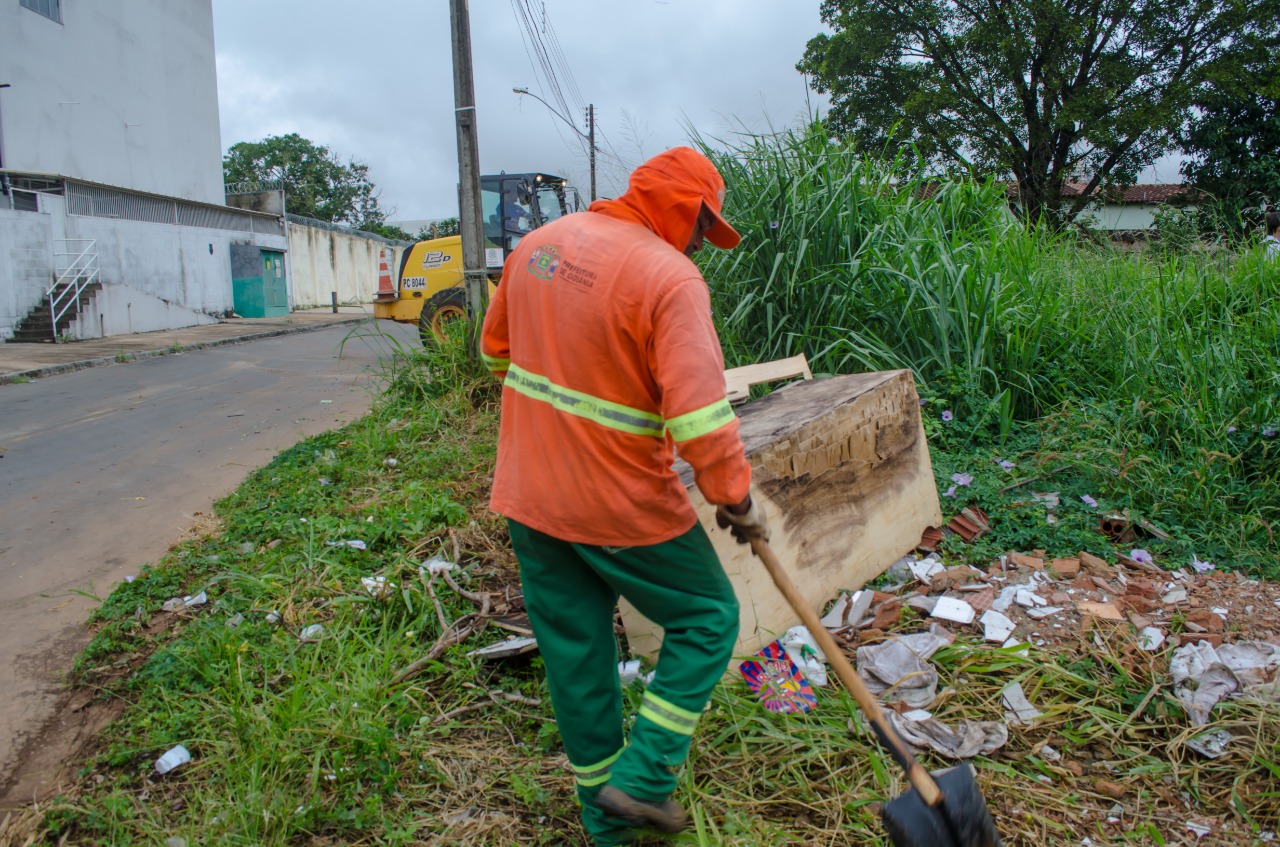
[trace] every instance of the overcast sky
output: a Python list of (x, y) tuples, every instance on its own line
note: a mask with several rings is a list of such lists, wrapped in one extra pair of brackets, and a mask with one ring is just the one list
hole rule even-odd
[[(559, 85), (580, 128), (585, 129), (580, 107), (595, 103), (601, 160), (597, 170), (601, 195), (617, 194), (625, 185), (626, 167), (689, 139), (688, 126), (710, 137), (801, 125), (808, 110), (825, 109), (826, 100), (806, 90), (805, 78), (795, 69), (808, 40), (822, 30), (816, 0), (474, 0), (470, 12), (482, 172), (544, 171), (568, 176), (588, 196), (586, 145), (540, 102), (511, 92), (523, 86), (560, 107), (540, 71), (515, 6), (534, 10), (533, 29), (552, 52), (559, 45)], [(355, 4), (345, 0), (213, 0), (223, 147), (292, 131), (367, 165), (393, 220), (436, 218), (456, 214), (457, 162), (448, 0), (387, 0)]]

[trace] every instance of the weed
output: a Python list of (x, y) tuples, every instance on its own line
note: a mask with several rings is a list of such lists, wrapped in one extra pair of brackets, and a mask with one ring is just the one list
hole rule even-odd
[(126, 363), (134, 361), (136, 357), (134, 354), (126, 352), (126, 351), (122, 349), (115, 352), (114, 361), (117, 363)]

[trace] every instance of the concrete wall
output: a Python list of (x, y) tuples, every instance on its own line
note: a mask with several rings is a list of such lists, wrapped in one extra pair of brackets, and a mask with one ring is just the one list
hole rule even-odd
[(291, 220), (288, 226), (288, 258), (292, 282), (291, 303), (295, 309), (325, 306), (331, 304), (331, 292), (337, 292), (339, 304), (370, 304), (378, 286), (380, 250), (386, 246), (390, 259), (389, 269), (393, 280), (398, 272), (399, 264), (405, 245), (356, 232), (304, 224)]
[(0, 92), (4, 166), (11, 169), (60, 174), (123, 187), (218, 204), (224, 203), (212, 9), (212, 0), (63, 0), (61, 24), (19, 5), (18, 0), (0, 2), (0, 81), (12, 84)]
[(12, 337), (15, 325), (39, 302), (52, 283), (53, 253), (50, 214), (12, 211), (0, 207), (0, 341)]
[(41, 193), (39, 213), (0, 210), (0, 339), (11, 337), (16, 324), (38, 305), (55, 277), (57, 239), (95, 239), (103, 289), (95, 295), (72, 333), (81, 338), (162, 330), (215, 322), (233, 311), (231, 244), (251, 243), (260, 249), (287, 250), (287, 237), (199, 227), (181, 226), (66, 214), (64, 197)]

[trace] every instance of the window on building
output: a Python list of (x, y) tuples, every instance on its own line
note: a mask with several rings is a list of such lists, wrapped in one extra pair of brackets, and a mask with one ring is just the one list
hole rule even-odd
[(20, 0), (20, 5), (59, 23), (61, 23), (61, 0)]

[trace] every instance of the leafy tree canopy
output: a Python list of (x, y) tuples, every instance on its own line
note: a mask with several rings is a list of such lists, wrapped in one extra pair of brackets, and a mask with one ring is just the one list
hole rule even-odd
[[(1190, 158), (1181, 169), (1188, 180), (1218, 199), (1228, 220), (1243, 226), (1246, 232), (1256, 227), (1266, 209), (1280, 207), (1280, 56), (1260, 38), (1249, 36), (1240, 39), (1230, 61), (1215, 69), (1195, 101), (1195, 112), (1182, 132), (1181, 147)], [(1279, 20), (1272, 26), (1280, 28)]]
[(283, 184), (287, 212), (328, 222), (347, 224), (357, 228), (367, 229), (384, 224), (388, 214), (378, 206), (379, 193), (369, 176), (368, 166), (353, 159), (345, 164), (327, 147), (292, 133), (269, 137), (257, 142), (240, 142), (231, 146), (224, 157), (224, 178), (227, 183), (278, 181)]
[[(836, 130), (850, 133), (863, 147), (878, 148), (896, 142), (927, 166), (959, 168), (1016, 180), (1024, 215), (1061, 225), (1073, 219), (1098, 185), (1128, 182), (1170, 147), (1210, 69), (1228, 60), (1234, 38), (1252, 32), (1263, 46), (1280, 41), (1280, 0), (902, 0), (823, 0), (820, 16), (834, 32), (812, 38), (797, 69), (811, 75), (818, 90), (832, 94), (831, 120)], [(1064, 197), (1064, 184), (1077, 180), (1089, 183), (1083, 196)]]

